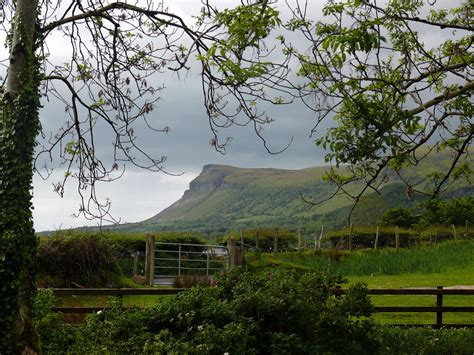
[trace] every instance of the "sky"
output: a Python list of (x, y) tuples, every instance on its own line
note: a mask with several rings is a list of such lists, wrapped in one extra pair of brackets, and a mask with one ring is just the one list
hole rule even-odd
[[(155, 157), (167, 156), (165, 168), (176, 176), (150, 172), (127, 166), (124, 176), (119, 181), (99, 184), (97, 188), (99, 196), (110, 199), (112, 203), (111, 214), (122, 223), (142, 221), (153, 216), (180, 198), (188, 187), (190, 181), (197, 177), (205, 164), (222, 164), (243, 167), (269, 167), (289, 169), (299, 169), (323, 164), (323, 154), (314, 144), (314, 137), (310, 138), (309, 133), (314, 124), (314, 115), (299, 102), (290, 106), (280, 106), (270, 110), (275, 122), (265, 127), (263, 133), (271, 150), (279, 151), (292, 140), (292, 144), (282, 153), (275, 155), (269, 154), (251, 127), (234, 127), (218, 133), (223, 138), (230, 136), (232, 140), (225, 155), (218, 153), (210, 144), (211, 134), (208, 124), (208, 119), (203, 104), (200, 78), (197, 71), (192, 70), (186, 76), (167, 73), (153, 79), (162, 82), (166, 87), (152, 114), (152, 118), (159, 127), (169, 126), (172, 130), (168, 134), (153, 133), (146, 129), (136, 133), (141, 144), (149, 154)], [(74, 180), (69, 182), (61, 199), (54, 191), (53, 184), (61, 180), (64, 173), (64, 168), (56, 168), (47, 180), (43, 180), (39, 175), (35, 174), (33, 184), (34, 223), (36, 231), (64, 229), (86, 225), (97, 225), (99, 221), (89, 221), (81, 217), (76, 218), (72, 214), (77, 213), (80, 201)], [(43, 108), (40, 113), (44, 131), (53, 131), (66, 120), (63, 106), (50, 97), (50, 101), (43, 99)], [(190, 14), (199, 12), (201, 6), (198, 0), (174, 0), (170, 3), (170, 10), (188, 20)], [(52, 55), (67, 58), (67, 45), (59, 35), (48, 45)], [(112, 141), (104, 134), (100, 144), (102, 150), (112, 153)], [(237, 3), (236, 1), (218, 1), (221, 7)]]
[[(166, 86), (151, 116), (159, 127), (170, 126), (170, 133), (154, 133), (144, 129), (136, 132), (141, 144), (149, 154), (155, 157), (167, 156), (165, 167), (169, 172), (180, 176), (173, 176), (160, 173), (153, 173), (128, 166), (124, 175), (119, 181), (99, 184), (97, 188), (101, 198), (109, 198), (112, 203), (111, 215), (123, 222), (138, 222), (153, 216), (180, 198), (188, 187), (190, 181), (197, 177), (205, 164), (223, 164), (241, 167), (270, 167), (288, 169), (300, 169), (324, 164), (324, 152), (315, 146), (315, 137), (310, 137), (309, 133), (315, 122), (314, 114), (297, 101), (290, 106), (278, 106), (270, 109), (270, 114), (276, 121), (265, 127), (263, 134), (272, 150), (277, 151), (284, 147), (292, 140), (292, 144), (282, 154), (270, 155), (250, 127), (236, 127), (220, 132), (220, 137), (232, 136), (232, 140), (225, 155), (218, 153), (209, 143), (212, 137), (208, 124), (208, 120), (203, 104), (200, 79), (196, 70), (191, 70), (187, 75), (165, 74), (152, 78)], [(56, 168), (47, 181), (35, 174), (33, 184), (34, 223), (36, 231), (64, 229), (86, 225), (97, 225), (98, 221), (88, 221), (81, 217), (76, 218), (72, 215), (77, 212), (80, 202), (74, 180), (67, 185), (62, 199), (53, 189), (53, 184), (61, 180), (64, 173), (64, 168)], [(53, 131), (67, 120), (63, 106), (53, 100), (48, 101), (44, 98), (40, 116), (45, 131)], [(190, 15), (198, 13), (201, 5), (199, 0), (174, 0), (168, 2), (171, 11), (191, 22)], [(60, 59), (68, 57), (67, 44), (64, 38), (57, 35), (49, 43), (50, 54)], [(112, 140), (104, 131), (100, 141), (100, 148), (103, 152), (112, 154)], [(311, 12), (317, 16), (324, 1), (320, 0), (310, 0)], [(218, 0), (220, 8), (241, 2), (234, 0)], [(328, 125), (320, 127), (319, 135), (324, 133)], [(443, 6), (448, 0), (439, 1)], [(431, 40), (428, 32), (426, 40)], [(4, 59), (3, 52), (0, 59)]]

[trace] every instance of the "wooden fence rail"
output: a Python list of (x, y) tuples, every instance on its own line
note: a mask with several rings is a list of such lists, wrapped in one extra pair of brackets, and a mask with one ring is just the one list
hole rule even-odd
[[(433, 324), (423, 324), (423, 326), (444, 327), (474, 327), (474, 324), (449, 324), (443, 323), (443, 313), (452, 312), (474, 313), (474, 306), (443, 306), (444, 296), (456, 295), (469, 296), (474, 296), (474, 289), (445, 289), (440, 286), (437, 288), (396, 289), (368, 289), (368, 295), (408, 295), (435, 296), (435, 306), (375, 306), (373, 311), (377, 313), (386, 312), (414, 312), (435, 313), (437, 321)], [(186, 289), (170, 288), (166, 289), (162, 288), (140, 288), (136, 289), (128, 288), (101, 288), (89, 289), (85, 288), (81, 289), (71, 288), (53, 288), (52, 291), (56, 297), (80, 296), (113, 296), (118, 297), (140, 295), (170, 295), (177, 294)], [(56, 307), (52, 310), (65, 313), (87, 313), (96, 312), (105, 308), (98, 306), (96, 307)], [(347, 292), (343, 289), (337, 289), (334, 294), (341, 295)], [(405, 326), (418, 326), (411, 324), (402, 324)]]

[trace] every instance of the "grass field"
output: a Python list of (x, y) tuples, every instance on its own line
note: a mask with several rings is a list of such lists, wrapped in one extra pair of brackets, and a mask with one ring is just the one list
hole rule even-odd
[[(253, 256), (252, 266), (258, 268), (269, 268), (280, 267), (290, 269), (322, 271), (320, 270), (332, 270), (346, 277), (351, 285), (357, 282), (365, 282), (369, 288), (411, 288), (445, 286), (474, 285), (474, 241), (464, 241), (443, 242), (433, 247), (420, 247), (401, 250), (383, 249), (377, 251), (367, 250), (356, 251), (351, 253), (329, 251), (318, 254), (313, 251), (300, 254), (295, 253), (263, 254), (259, 257)], [(435, 306), (435, 296), (422, 296), (414, 295), (392, 296), (371, 296), (375, 306)], [(433, 324), (435, 320), (435, 313), (379, 313), (374, 316), (377, 321), (382, 323), (403, 324), (407, 323), (418, 324)], [(443, 318), (443, 323), (469, 323), (474, 324), (474, 313), (444, 313)], [(474, 296), (443, 296), (444, 306), (474, 306)]]

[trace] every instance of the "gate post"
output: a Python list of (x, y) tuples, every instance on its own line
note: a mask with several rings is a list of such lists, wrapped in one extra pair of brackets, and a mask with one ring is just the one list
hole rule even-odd
[(229, 255), (228, 264), (228, 268), (231, 269), (235, 267), (236, 265), (236, 243), (234, 238), (232, 237), (230, 237), (227, 241), (227, 247)]
[(155, 236), (150, 234), (149, 233), (146, 237), (146, 248), (145, 271), (145, 276), (146, 282), (149, 286), (153, 286), (154, 284), (155, 254)]

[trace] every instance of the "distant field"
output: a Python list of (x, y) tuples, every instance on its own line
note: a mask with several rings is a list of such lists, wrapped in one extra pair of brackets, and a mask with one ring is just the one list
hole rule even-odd
[[(446, 286), (474, 285), (474, 241), (453, 241), (442, 243), (434, 247), (413, 248), (397, 251), (390, 249), (375, 251), (366, 250), (351, 253), (335, 254), (329, 251), (317, 256), (313, 251), (300, 254), (295, 253), (266, 254), (253, 261), (254, 267), (263, 268), (278, 267), (303, 270), (333, 270), (347, 277), (350, 285), (360, 281), (366, 283), (369, 288), (408, 288)], [(371, 296), (375, 306), (435, 306), (435, 296)], [(379, 322), (383, 323), (402, 324), (406, 323), (419, 324), (433, 324), (435, 320), (435, 313), (377, 313), (374, 318)], [(443, 323), (469, 323), (474, 324), (474, 313), (446, 313), (443, 317)], [(474, 296), (444, 296), (444, 306), (474, 306)]]
[(331, 249), (318, 252), (313, 250), (300, 253), (291, 252), (271, 254), (254, 255), (250, 260), (251, 265), (256, 268), (279, 267), (294, 269), (322, 271), (320, 270), (331, 270), (345, 276), (397, 275), (411, 273), (422, 273), (429, 274), (447, 271), (450, 267), (465, 268), (474, 263), (474, 240), (460, 240), (440, 243), (434, 246), (424, 246), (401, 249), (385, 248), (376, 250), (366, 249), (349, 252)]

